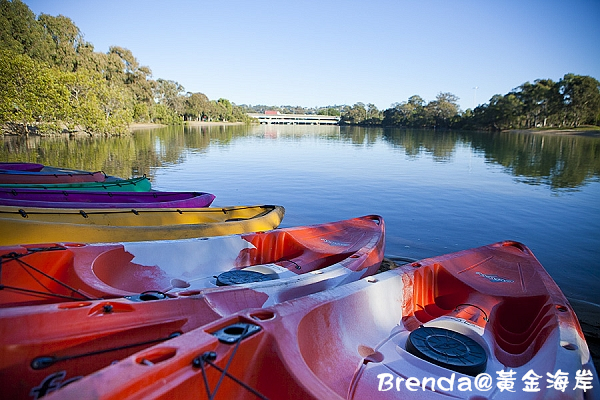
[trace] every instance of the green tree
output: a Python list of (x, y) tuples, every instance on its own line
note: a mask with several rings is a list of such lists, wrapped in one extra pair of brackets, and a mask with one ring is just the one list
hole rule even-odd
[(153, 95), (156, 103), (167, 106), (177, 114), (182, 116), (184, 112), (184, 98), (182, 94), (184, 91), (184, 87), (175, 81), (162, 79), (158, 78), (156, 84), (153, 88)]
[(352, 106), (348, 106), (344, 108), (342, 115), (342, 120), (341, 118), (342, 123), (351, 124), (364, 124), (368, 117), (367, 114), (367, 110), (363, 102), (359, 102)]
[(458, 97), (450, 93), (440, 93), (436, 96), (436, 100), (432, 101), (424, 108), (427, 116), (428, 124), (438, 128), (448, 128), (459, 113)]
[(56, 17), (43, 13), (38, 17), (38, 21), (44, 29), (47, 37), (51, 38), (53, 44), (51, 52), (51, 60), (53, 65), (64, 71), (73, 72), (77, 70), (78, 48), (85, 45), (82, 34), (79, 29), (70, 18), (60, 15)]
[(60, 84), (69, 91), (68, 111), (63, 115), (61, 119), (68, 129), (73, 130), (80, 128), (88, 132), (100, 132), (109, 125), (105, 123), (106, 118), (103, 112), (101, 102), (101, 94), (106, 84), (101, 74), (93, 71), (81, 70), (77, 72), (65, 72), (61, 74), (60, 80)]
[(337, 116), (340, 116), (340, 110), (334, 107), (322, 107), (324, 108), (319, 108), (318, 112), (317, 110), (317, 115)]
[(185, 101), (185, 105), (184, 118), (187, 120), (196, 120), (196, 121), (208, 119), (211, 114), (213, 114), (212, 109), (213, 108), (212, 104), (206, 95), (202, 93), (187, 93)]
[[(132, 93), (136, 101), (150, 104), (153, 98), (153, 94), (152, 90), (155, 82), (150, 79), (152, 73), (149, 67), (145, 66), (140, 66), (137, 60), (133, 55), (131, 51), (125, 48), (115, 46), (111, 46), (109, 50), (109, 54), (117, 56), (120, 61), (120, 68), (119, 72), (122, 74), (121, 78), (123, 82)], [(182, 86), (180, 91), (183, 90)]]
[(374, 104), (370, 103), (367, 105), (366, 112), (367, 115), (365, 123), (372, 125), (380, 125), (383, 119), (383, 113), (379, 111), (377, 107)]
[(21, 0), (0, 0), (0, 50), (11, 50), (18, 54), (25, 54), (35, 60), (47, 62), (50, 62), (51, 43), (49, 39), (46, 35), (43, 28), (37, 21), (32, 11)]
[(558, 87), (556, 83), (549, 79), (538, 79), (532, 84), (527, 82), (515, 89), (514, 93), (523, 105), (523, 121), (524, 127), (528, 128), (542, 126), (546, 126), (550, 123), (549, 118), (558, 111), (561, 101)]
[(167, 105), (158, 103), (153, 105), (150, 111), (150, 117), (153, 122), (168, 125), (174, 125), (182, 123), (182, 118), (178, 115), (170, 108)]
[(2, 50), (0, 54), (0, 121), (4, 123), (9, 122), (19, 122), (27, 130), (29, 126), (40, 122), (55, 123), (58, 116), (64, 115), (66, 101), (68, 97), (67, 91), (57, 81), (57, 72), (36, 63), (28, 56), (16, 54), (12, 51)]
[(600, 82), (594, 78), (587, 76), (583, 76), (571, 74), (566, 74), (563, 79), (559, 82), (560, 92), (563, 96), (564, 102), (564, 124), (570, 126), (576, 127), (580, 125), (596, 123), (599, 110), (600, 110)]
[(215, 103), (216, 107), (217, 117), (222, 122), (230, 121), (233, 114), (233, 106), (229, 100), (221, 98)]

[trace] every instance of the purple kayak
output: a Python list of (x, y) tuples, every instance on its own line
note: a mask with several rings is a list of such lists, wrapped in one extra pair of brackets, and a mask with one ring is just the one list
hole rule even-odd
[(43, 164), (34, 163), (20, 162), (0, 162), (0, 170), (15, 171), (27, 171), (38, 172), (45, 168)]
[(139, 192), (111, 192), (67, 191), (56, 190), (0, 188), (0, 205), (23, 207), (66, 208), (174, 208), (194, 208), (209, 207), (215, 198), (213, 194), (201, 192), (165, 192), (161, 191)]

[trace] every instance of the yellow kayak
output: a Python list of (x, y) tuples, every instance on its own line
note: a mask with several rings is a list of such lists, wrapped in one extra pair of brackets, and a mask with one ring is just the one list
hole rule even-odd
[(81, 209), (37, 208), (23, 208), (7, 206), (0, 206), (0, 245), (6, 245), (59, 242), (76, 242), (95, 243), (102, 242), (159, 240), (228, 235), (270, 230), (275, 228), (280, 224), (285, 212), (284, 207), (273, 205), (214, 207), (180, 209), (166, 208), (126, 209)]

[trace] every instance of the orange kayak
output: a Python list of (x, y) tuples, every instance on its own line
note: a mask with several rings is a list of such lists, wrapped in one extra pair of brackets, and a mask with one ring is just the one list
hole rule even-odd
[[(141, 351), (119, 362), (64, 387), (47, 399), (171, 399), (176, 398), (257, 399), (347, 399), (400, 398), (404, 399), (491, 398), (498, 399), (597, 398), (599, 381), (577, 319), (565, 297), (528, 248), (518, 242), (504, 242), (423, 260), (339, 287), (265, 308), (242, 311)], [(59, 387), (64, 378), (56, 378), (51, 382)]]
[[(359, 218), (311, 226), (279, 229), (265, 232), (195, 240), (136, 243), (137, 248), (128, 248), (129, 243), (73, 247), (48, 252), (61, 264), (76, 266), (48, 271), (56, 278), (68, 280), (70, 276), (77, 276), (80, 282), (69, 281), (77, 296), (84, 294), (88, 299), (0, 309), (0, 377), (3, 382), (12, 382), (3, 388), (3, 395), (13, 399), (23, 399), (42, 395), (66, 382), (91, 373), (148, 346), (164, 341), (230, 314), (249, 308), (269, 307), (280, 302), (339, 286), (373, 274), (378, 270), (384, 255), (384, 222), (380, 216), (367, 216)], [(146, 255), (138, 252), (144, 247), (151, 248)], [(96, 299), (96, 297), (125, 296), (113, 299)], [(35, 264), (35, 258), (27, 263)]]
[(225, 236), (204, 237), (189, 239), (136, 242), (85, 244), (78, 243), (40, 244), (0, 247), (1, 273), (0, 307), (57, 302), (122, 297), (148, 291), (165, 292), (174, 297), (178, 292), (218, 287), (233, 283), (291, 278), (310, 272), (321, 271), (324, 266), (336, 263), (349, 257), (357, 258), (376, 249), (378, 258), (383, 245), (384, 229), (383, 218), (376, 216), (365, 217), (317, 225)]

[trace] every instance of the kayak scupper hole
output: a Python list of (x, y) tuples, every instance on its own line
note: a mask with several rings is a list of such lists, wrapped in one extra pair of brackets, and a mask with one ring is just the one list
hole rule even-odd
[(563, 305), (558, 304), (555, 306), (558, 311), (561, 312), (567, 312), (568, 310), (568, 308), (567, 307)]
[(152, 291), (153, 292), (144, 292), (139, 295), (139, 300), (144, 301), (151, 301), (165, 299), (166, 297), (165, 293), (160, 292), (156, 292)]
[(564, 349), (573, 351), (578, 349), (578, 346), (572, 343), (565, 341), (561, 341), (560, 344)]
[(163, 348), (158, 348), (148, 351), (136, 358), (136, 363), (143, 365), (150, 366), (167, 360), (175, 356), (177, 352), (177, 348), (168, 347)]
[(250, 317), (256, 320), (263, 321), (271, 320), (271, 319), (275, 318), (275, 313), (271, 311), (267, 310), (259, 310), (261, 311), (254, 312), (250, 314)]
[(176, 295), (181, 297), (184, 296), (192, 296), (201, 294), (201, 290), (197, 290), (190, 290), (177, 292)]
[(238, 336), (242, 335), (245, 331), (245, 328), (241, 326), (229, 326), (231, 327), (226, 327), (223, 332), (228, 335), (234, 336)]
[(231, 344), (238, 342), (240, 340), (257, 332), (261, 329), (259, 325), (254, 324), (245, 322), (238, 322), (223, 328), (218, 331), (213, 333), (222, 343)]

